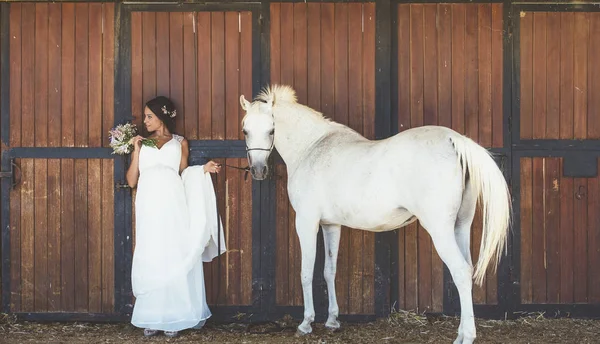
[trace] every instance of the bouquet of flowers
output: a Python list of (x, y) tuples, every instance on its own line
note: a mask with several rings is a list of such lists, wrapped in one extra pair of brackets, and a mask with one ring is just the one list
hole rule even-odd
[[(118, 155), (130, 154), (133, 150), (133, 144), (132, 140), (137, 134), (137, 129), (135, 124), (129, 123), (121, 124), (117, 126), (109, 131), (110, 147), (114, 149), (112, 154), (120, 154)], [(157, 147), (157, 141), (153, 139), (146, 138), (141, 141), (143, 145), (153, 147)]]

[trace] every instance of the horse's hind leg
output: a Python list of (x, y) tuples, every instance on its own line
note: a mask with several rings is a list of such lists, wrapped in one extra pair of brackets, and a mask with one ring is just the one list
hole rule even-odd
[(339, 313), (339, 308), (337, 303), (335, 287), (335, 279), (336, 273), (338, 252), (341, 233), (341, 226), (337, 225), (323, 225), (324, 242), (325, 256), (324, 277), (327, 284), (329, 304), (328, 314), (329, 313), (328, 319), (325, 325), (329, 329), (334, 330), (339, 328), (340, 324), (337, 320)]
[(299, 238), (302, 259), (301, 266), (301, 281), (303, 292), (304, 307), (305, 309), (303, 322), (298, 327), (298, 335), (305, 335), (312, 332), (311, 323), (314, 321), (315, 315), (313, 300), (312, 284), (313, 278), (316, 253), (318, 226), (318, 220), (306, 219), (301, 214), (297, 214), (296, 219), (296, 231)]
[(442, 260), (448, 267), (459, 294), (461, 307), (461, 318), (457, 337), (454, 344), (472, 344), (476, 336), (472, 298), (472, 267), (464, 257), (456, 241), (452, 228), (452, 224), (427, 226), (424, 222), (424, 226), (430, 234), (435, 247), (438, 254)]
[(457, 243), (463, 256), (470, 266), (473, 266), (470, 249), (470, 241), (471, 227), (475, 214), (477, 202), (477, 196), (473, 191), (473, 187), (471, 182), (467, 181), (462, 200), (457, 216), (454, 230)]

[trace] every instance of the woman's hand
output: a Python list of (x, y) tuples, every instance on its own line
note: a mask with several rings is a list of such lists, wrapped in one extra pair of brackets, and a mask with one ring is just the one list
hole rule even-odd
[(143, 139), (143, 137), (139, 135), (137, 135), (132, 139), (132, 143), (134, 147), (134, 153), (139, 153), (141, 148), (142, 143), (141, 142)]
[(208, 161), (204, 166), (204, 172), (215, 173), (219, 173), (221, 169), (221, 164), (217, 163), (213, 161)]

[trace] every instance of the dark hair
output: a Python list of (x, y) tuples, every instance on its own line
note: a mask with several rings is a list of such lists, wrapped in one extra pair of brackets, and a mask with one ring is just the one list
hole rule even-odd
[(146, 105), (166, 126), (170, 133), (174, 133), (175, 127), (175, 122), (176, 110), (174, 105), (172, 101), (168, 98), (164, 96), (158, 96), (146, 102)]

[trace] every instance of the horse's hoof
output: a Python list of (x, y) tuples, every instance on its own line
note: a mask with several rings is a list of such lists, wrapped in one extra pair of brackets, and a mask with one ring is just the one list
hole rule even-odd
[(299, 329), (297, 329), (296, 333), (296, 337), (303, 337), (308, 335), (312, 332), (305, 332)]
[(339, 321), (335, 320), (334, 321), (330, 321), (326, 322), (325, 327), (325, 328), (331, 332), (335, 332), (339, 330), (340, 330), (341, 325), (340, 325)]

